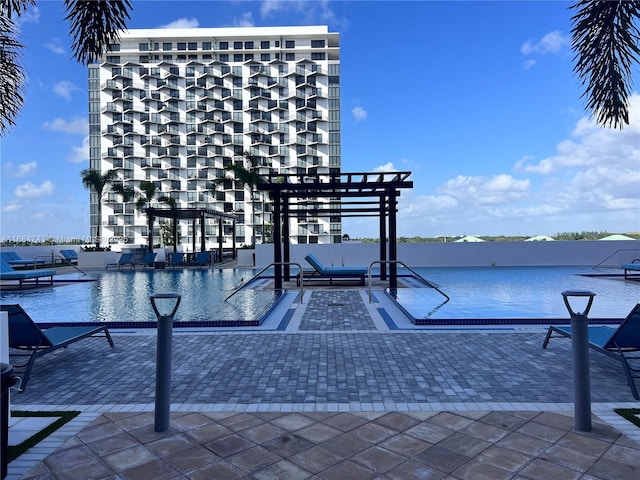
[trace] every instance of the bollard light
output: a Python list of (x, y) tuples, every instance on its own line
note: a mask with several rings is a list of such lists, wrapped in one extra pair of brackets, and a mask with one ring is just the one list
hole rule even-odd
[[(565, 305), (571, 316), (571, 330), (574, 385), (574, 417), (575, 429), (579, 431), (592, 431), (591, 414), (590, 375), (588, 334), (588, 320), (587, 316), (589, 312), (596, 294), (589, 291), (576, 290), (562, 292)], [(577, 304), (582, 304), (582, 312), (578, 311)], [(576, 304), (572, 307), (570, 299)]]
[(171, 362), (172, 348), (172, 327), (175, 314), (180, 304), (181, 294), (170, 292), (172, 293), (158, 293), (150, 296), (151, 303), (158, 320), (157, 341), (156, 372), (155, 422), (154, 427), (156, 432), (168, 431), (170, 419)]

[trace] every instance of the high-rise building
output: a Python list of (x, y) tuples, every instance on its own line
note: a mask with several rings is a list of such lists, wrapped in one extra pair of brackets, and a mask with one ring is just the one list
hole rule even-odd
[[(237, 218), (235, 233), (236, 245), (269, 242), (272, 221), (270, 200), (249, 185), (242, 185), (226, 167), (234, 163), (262, 175), (272, 172), (284, 174), (327, 173), (340, 171), (340, 71), (339, 34), (329, 32), (326, 26), (162, 29), (129, 30), (120, 35), (119, 43), (111, 45), (101, 61), (89, 66), (90, 167), (104, 173), (114, 169), (117, 183), (141, 193), (141, 182), (151, 182), (155, 187), (154, 195), (145, 206), (162, 207), (164, 197), (179, 208), (205, 209), (235, 214)], [(103, 245), (121, 243), (146, 245), (149, 234), (146, 215), (134, 199), (126, 202), (112, 190), (107, 190), (102, 199), (91, 193), (91, 234), (96, 235), (98, 221)], [(341, 220), (339, 216), (324, 218), (301, 215), (290, 222), (291, 241), (299, 243), (333, 243), (341, 240)], [(179, 225), (179, 242), (190, 246), (192, 237), (201, 233), (189, 221)], [(218, 246), (218, 221), (211, 220), (205, 227), (206, 248)], [(223, 241), (226, 248), (232, 244), (232, 229), (223, 229)], [(161, 224), (154, 224), (154, 238), (159, 239)], [(313, 199), (314, 204), (329, 203), (330, 199)]]

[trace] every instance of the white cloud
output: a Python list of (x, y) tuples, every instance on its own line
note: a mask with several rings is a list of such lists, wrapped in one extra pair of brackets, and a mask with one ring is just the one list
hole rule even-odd
[(67, 100), (71, 100), (73, 92), (80, 90), (81, 89), (71, 82), (66, 80), (57, 82), (53, 87), (54, 94)]
[(529, 69), (536, 65), (536, 61), (532, 59), (528, 59), (523, 62), (523, 68), (525, 69)]
[(40, 19), (40, 12), (37, 6), (32, 5), (21, 15), (17, 18), (16, 23), (19, 27), (26, 23), (38, 23)]
[(375, 167), (373, 171), (376, 172), (386, 172), (397, 171), (397, 170), (392, 162), (391, 162), (386, 163), (386, 164)]
[(264, 0), (261, 3), (260, 12), (261, 18), (267, 18), (289, 13), (293, 13), (299, 18), (300, 24), (325, 24), (343, 32), (348, 29), (349, 23), (347, 19), (338, 17), (331, 7), (331, 2), (328, 0)]
[(15, 165), (11, 162), (7, 162), (4, 167), (7, 174), (8, 175), (15, 178), (21, 178), (27, 176), (31, 173), (34, 172), (37, 166), (36, 162), (32, 161), (33, 162), (22, 163), (24, 164)]
[(366, 120), (367, 116), (367, 112), (364, 108), (360, 106), (355, 106), (351, 111), (352, 115), (356, 121)]
[(66, 120), (61, 118), (55, 118), (54, 120), (44, 123), (44, 127), (50, 130), (56, 131), (60, 131), (65, 133), (74, 134), (87, 135), (88, 131), (88, 122), (87, 118), (77, 118), (77, 117), (70, 120)]
[(570, 45), (570, 37), (562, 34), (560, 31), (552, 31), (543, 36), (540, 40), (536, 41), (528, 40), (522, 45), (520, 50), (523, 55), (529, 55), (537, 53), (542, 54), (552, 54), (560, 52), (564, 47)]
[(231, 26), (238, 27), (251, 27), (255, 26), (255, 22), (253, 18), (253, 12), (244, 12), (237, 18), (231, 23)]
[(156, 27), (164, 29), (173, 28), (178, 29), (185, 28), (199, 28), (199, 21), (195, 18), (192, 17), (190, 18), (183, 17), (167, 24)]
[(87, 135), (83, 140), (82, 145), (78, 146), (72, 146), (72, 152), (69, 158), (70, 163), (80, 163), (87, 162), (89, 158), (89, 138)]
[(459, 175), (455, 178), (448, 181), (445, 184), (438, 188), (438, 192), (452, 198), (456, 198), (460, 202), (468, 202), (478, 205), (489, 205), (502, 204), (526, 197), (529, 191), (530, 184), (529, 180), (519, 180), (507, 174), (499, 174), (489, 178), (478, 176), (469, 176)]
[(44, 43), (45, 49), (46, 48), (52, 52), (57, 55), (64, 55), (66, 52), (65, 48), (62, 46), (59, 39), (54, 39), (49, 42), (45, 44)]
[(41, 197), (48, 196), (52, 195), (55, 189), (54, 185), (51, 181), (45, 180), (47, 181), (42, 182), (40, 186), (35, 185), (31, 182), (27, 182), (21, 185), (16, 186), (14, 193), (16, 197), (21, 198), (36, 198)]
[(23, 205), (13, 199), (12, 201), (2, 206), (1, 211), (4, 213), (11, 213), (16, 212), (21, 210), (22, 206)]

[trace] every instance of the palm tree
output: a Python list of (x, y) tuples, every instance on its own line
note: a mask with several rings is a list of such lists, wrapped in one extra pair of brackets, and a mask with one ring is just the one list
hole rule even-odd
[[(70, 34), (73, 39), (73, 57), (82, 64), (86, 65), (95, 61), (105, 52), (109, 44), (116, 43), (118, 38), (118, 31), (126, 29), (126, 22), (129, 18), (129, 13), (132, 8), (129, 0), (64, 0), (66, 18), (70, 25)], [(22, 43), (18, 39), (18, 29), (15, 20), (25, 13), (30, 6), (35, 5), (35, 0), (0, 0), (0, 137), (5, 135), (10, 127), (14, 125), (18, 114), (24, 103), (24, 84), (26, 75), (21, 60)]]
[(587, 97), (587, 107), (600, 125), (617, 128), (622, 128), (629, 123), (628, 99), (631, 88), (631, 65), (638, 62), (640, 33), (634, 23), (640, 15), (640, 1), (614, 0), (581, 0), (570, 7), (576, 11), (572, 19), (572, 47), (576, 53), (574, 72), (579, 76), (585, 89), (582, 97)]
[[(265, 182), (260, 172), (260, 158), (247, 152), (244, 152), (244, 158), (248, 164), (246, 167), (244, 162), (233, 163), (225, 166), (225, 170), (233, 173), (236, 183), (242, 188), (247, 188), (251, 196), (252, 214), (252, 247), (256, 246), (255, 221), (255, 193), (257, 186)], [(263, 239), (264, 237), (264, 211), (263, 213)], [(213, 183), (216, 184), (221, 183), (218, 181)], [(264, 209), (264, 201), (263, 203), (263, 211)], [(224, 179), (219, 180), (224, 181)]]
[(117, 174), (115, 170), (110, 170), (103, 174), (99, 171), (94, 169), (85, 169), (80, 172), (83, 186), (97, 195), (97, 212), (98, 220), (96, 224), (96, 250), (100, 249), (100, 240), (102, 216), (102, 197), (108, 187), (113, 184)]
[[(140, 193), (137, 193), (136, 208), (139, 212), (146, 211), (148, 205), (149, 207), (157, 192), (157, 188), (156, 183), (144, 180), (139, 183)], [(176, 207), (176, 200), (168, 196), (163, 195), (157, 198), (157, 202), (166, 203), (172, 209)], [(154, 226), (149, 225), (149, 229)], [(153, 246), (149, 245), (149, 249)]]

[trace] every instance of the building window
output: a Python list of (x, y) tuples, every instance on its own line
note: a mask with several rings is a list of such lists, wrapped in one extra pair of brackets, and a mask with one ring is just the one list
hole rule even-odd
[(107, 50), (109, 52), (119, 52), (120, 50), (120, 44), (109, 44)]
[(219, 56), (219, 60), (222, 62), (229, 62), (229, 55), (227, 54), (220, 54)]
[(254, 47), (254, 42), (252, 41), (246, 41), (244, 44), (244, 48), (247, 49), (253, 49)]
[(224, 41), (219, 43), (219, 49), (222, 50), (228, 50), (229, 48), (229, 42)]
[(295, 54), (293, 53), (286, 53), (285, 56), (285, 60), (288, 61), (295, 61)]
[(177, 50), (181, 51), (186, 50), (186, 42), (178, 42), (177, 45)]
[(139, 43), (139, 51), (148, 51), (149, 49), (149, 44), (147, 43)]
[(243, 42), (239, 41), (235, 41), (233, 44), (233, 48), (236, 50), (239, 50), (243, 48)]
[(188, 50), (197, 50), (197, 42), (188, 42)]
[(314, 48), (324, 48), (325, 46), (325, 40), (312, 40), (311, 43), (311, 47)]
[(270, 41), (261, 41), (260, 46), (261, 49), (269, 49), (270, 47)]
[(233, 57), (233, 61), (236, 62), (242, 62), (244, 57), (242, 54), (234, 54)]
[(202, 49), (205, 50), (211, 50), (212, 48), (212, 42), (202, 42)]
[(171, 51), (172, 49), (172, 43), (170, 42), (164, 42), (162, 45), (163, 52), (164, 51)]
[(323, 52), (312, 52), (311, 60), (325, 60), (325, 53)]
[(245, 57), (245, 61), (249, 61), (254, 59), (254, 55), (252, 54), (246, 54)]
[(266, 62), (270, 61), (270, 54), (266, 53), (268, 54), (263, 53), (262, 55), (261, 53), (261, 61)]
[(106, 62), (109, 63), (120, 63), (120, 56), (107, 56), (106, 58)]
[(295, 48), (295, 41), (291, 40), (287, 40), (286, 42), (285, 40), (285, 48)]

